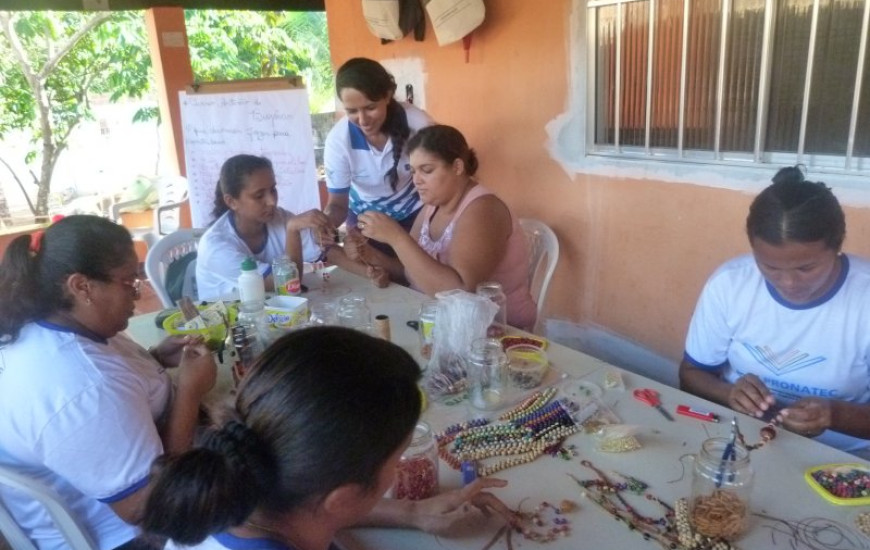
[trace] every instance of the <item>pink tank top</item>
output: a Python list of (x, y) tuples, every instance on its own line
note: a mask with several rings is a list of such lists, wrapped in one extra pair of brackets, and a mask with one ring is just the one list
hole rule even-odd
[[(536, 318), (536, 306), (530, 294), (530, 282), (528, 278), (529, 250), (525, 235), (512, 215), (512, 231), (508, 241), (505, 255), (488, 279), (501, 284), (507, 298), (507, 317), (509, 325), (526, 330), (531, 330), (534, 326)], [(442, 263), (450, 264), (450, 247), (456, 223), (470, 203), (479, 197), (494, 194), (479, 183), (468, 191), (439, 239), (431, 239), (429, 221), (435, 211), (435, 206), (425, 205), (420, 214), (423, 220), (418, 243), (430, 256)], [(416, 285), (411, 281), (412, 288), (417, 289)]]

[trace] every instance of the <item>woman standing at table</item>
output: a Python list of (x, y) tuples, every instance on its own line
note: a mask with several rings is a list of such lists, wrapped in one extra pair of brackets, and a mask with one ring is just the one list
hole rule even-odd
[(396, 251), (398, 258), (394, 259), (373, 250), (347, 246), (350, 258), (363, 257), (368, 263), (384, 267), (395, 281), (409, 281), (413, 287), (431, 296), (440, 291), (458, 288), (474, 292), (480, 282), (495, 281), (500, 282), (507, 297), (508, 324), (530, 330), (535, 324), (536, 307), (530, 293), (528, 275), (528, 251), (526, 239), (515, 218), (503, 201), (479, 183), (475, 177), (478, 166), (477, 157), (458, 130), (449, 126), (437, 125), (420, 130), (408, 143), (413, 181), (425, 205), (409, 235), (398, 224), (380, 212), (367, 211), (359, 216), (359, 226), (364, 236), (388, 244)]
[(382, 212), (397, 222), (406, 232), (410, 230), (421, 205), (419, 196), (411, 181), (408, 164), (407, 141), (416, 131), (433, 123), (426, 113), (412, 105), (398, 102), (395, 98), (396, 84), (392, 75), (376, 61), (364, 58), (352, 58), (342, 65), (336, 74), (336, 91), (346, 114), (330, 131), (326, 139), (324, 155), (328, 200), (324, 212), (335, 227), (347, 222), (348, 230), (356, 227), (357, 217), (363, 212), (371, 210)]
[[(123, 334), (139, 296), (138, 261), (129, 232), (125, 228), (97, 216), (69, 216), (48, 227), (42, 234), (20, 236), (11, 242), (0, 265), (0, 420), (0, 462), (46, 484), (58, 493), (101, 548), (135, 548), (136, 523), (140, 520), (152, 462), (159, 454), (185, 451), (191, 444), (201, 399), (214, 384), (216, 373), (214, 358), (201, 341), (172, 337), (148, 352)], [(19, 493), (3, 492), (3, 500), (18, 523), (39, 548), (64, 548), (66, 543), (43, 507)], [(181, 367), (174, 386), (164, 369), (171, 367)]]
[(769, 186), (751, 204), (746, 226), (752, 253), (726, 262), (710, 277), (700, 297), (688, 331), (685, 354), (679, 370), (682, 389), (757, 417), (773, 415), (780, 406), (785, 406), (777, 415), (787, 429), (847, 451), (866, 451), (870, 445), (870, 313), (870, 262), (840, 251), (845, 237), (845, 216), (834, 194), (822, 183), (808, 182), (798, 166), (780, 169)]
[(383, 493), (393, 485), (396, 466), (418, 420), (421, 404), (417, 381), (421, 373), (414, 359), (398, 346), (350, 329), (338, 327), (314, 327), (286, 334), (266, 350), (241, 385), (223, 426), (206, 434), (202, 447), (178, 456), (162, 458), (155, 466), (156, 480), (146, 508), (143, 524), (148, 530), (173, 539), (167, 548), (224, 549), (246, 548), (320, 550), (331, 548), (336, 531), (359, 524), (416, 527), (433, 533), (450, 534), (480, 514), (472, 508), (492, 510), (511, 519), (511, 511), (483, 488), (505, 485), (504, 481), (483, 478), (464, 488), (421, 501), (382, 499)]

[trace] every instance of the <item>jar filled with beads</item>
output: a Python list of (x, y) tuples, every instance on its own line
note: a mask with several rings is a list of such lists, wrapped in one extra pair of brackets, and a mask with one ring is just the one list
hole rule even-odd
[(740, 537), (746, 530), (750, 515), (749, 504), (753, 483), (754, 473), (750, 463), (749, 452), (746, 447), (733, 439), (718, 437), (707, 439), (704, 443), (694, 462), (692, 488), (692, 493), (689, 503), (689, 520), (694, 531), (704, 536), (725, 541), (732, 541)]
[(438, 451), (433, 433), (429, 425), (424, 422), (419, 422), (414, 429), (410, 444), (403, 453), (397, 465), (396, 477), (392, 492), (393, 497), (399, 499), (419, 500), (429, 498), (436, 495), (439, 487), (438, 460)]

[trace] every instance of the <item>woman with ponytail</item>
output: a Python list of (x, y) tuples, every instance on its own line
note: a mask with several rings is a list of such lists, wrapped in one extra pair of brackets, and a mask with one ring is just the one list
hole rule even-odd
[(417, 382), (421, 372), (414, 359), (398, 346), (351, 329), (339, 327), (315, 327), (288, 333), (268, 348), (242, 382), (223, 426), (206, 433), (201, 447), (178, 456), (161, 458), (155, 465), (153, 488), (146, 506), (143, 528), (171, 539), (167, 549), (194, 548), (200, 550), (247, 549), (294, 550), (328, 550), (338, 530), (360, 524), (414, 527), (437, 533), (448, 533), (486, 510), (510, 516), (509, 510), (484, 488), (505, 485), (504, 481), (483, 478), (462, 489), (417, 502), (382, 499), (382, 495), (392, 485), (396, 466), (418, 420), (421, 404)]
[[(212, 355), (200, 340), (174, 337), (147, 351), (123, 334), (139, 296), (138, 261), (129, 232), (124, 228), (98, 216), (68, 216), (36, 235), (22, 235), (11, 242), (0, 265), (0, 445), (0, 462), (50, 486), (65, 501), (101, 549), (140, 548), (137, 536), (151, 464), (162, 453), (178, 453), (190, 448), (202, 398), (215, 382), (216, 368)], [(20, 493), (4, 492), (0, 495), (17, 522), (40, 549), (66, 548), (65, 541), (44, 509)], [(164, 369), (181, 367), (174, 385)]]
[[(411, 180), (406, 144), (416, 131), (434, 123), (425, 112), (409, 104), (399, 102), (395, 99), (396, 83), (392, 75), (376, 61), (365, 58), (352, 58), (339, 67), (336, 77), (336, 91), (347, 115), (330, 130), (325, 143), (324, 161), (329, 199), (324, 211), (336, 227), (347, 221), (348, 232), (353, 236), (358, 214), (370, 210), (380, 211), (397, 221), (406, 231), (410, 230), (422, 204)], [(390, 247), (381, 247), (386, 252)]]

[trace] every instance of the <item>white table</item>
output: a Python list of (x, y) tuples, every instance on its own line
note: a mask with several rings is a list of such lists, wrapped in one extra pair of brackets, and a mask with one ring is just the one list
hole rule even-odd
[[(732, 411), (551, 342), (548, 352), (553, 368), (567, 376), (566, 387), (581, 380), (595, 383), (603, 389), (604, 374), (612, 369), (622, 373), (626, 391), (606, 390), (602, 398), (626, 423), (639, 426), (642, 449), (628, 453), (604, 453), (596, 450), (593, 435), (575, 434), (566, 443), (574, 444), (579, 455), (567, 461), (544, 455), (533, 462), (494, 474), (510, 483), (496, 494), (512, 508), (522, 503), (525, 511), (544, 501), (558, 503), (565, 498), (580, 504), (580, 510), (567, 516), (571, 520), (572, 534), (545, 545), (555, 550), (598, 549), (636, 549), (659, 548), (656, 542), (646, 540), (581, 496), (581, 488), (566, 474), (570, 472), (580, 479), (595, 479), (595, 473), (579, 464), (585, 458), (606, 472), (615, 471), (637, 477), (650, 485), (649, 492), (670, 503), (690, 494), (692, 460), (687, 456), (697, 452), (705, 439), (715, 436), (728, 437)], [(862, 507), (828, 505), (803, 480), (804, 470), (822, 464), (858, 461), (855, 457), (781, 429), (774, 441), (750, 455), (756, 474), (751, 509), (784, 519), (797, 520), (819, 516), (851, 526)], [(351, 550), (442, 550), (446, 549), (481, 550), (500, 527), (493, 520), (473, 532), (450, 538), (440, 538), (411, 530), (389, 529), (357, 529), (341, 534), (340, 543)], [(330, 284), (367, 294), (372, 315), (385, 314), (391, 318), (392, 340), (412, 352), (419, 359), (417, 333), (405, 323), (416, 318), (423, 295), (399, 285), (377, 290), (367, 281), (345, 272), (333, 271)], [(674, 423), (631, 397), (631, 389), (646, 387), (659, 391), (664, 405), (672, 414), (679, 403), (710, 410), (720, 415), (722, 422), (715, 424), (675, 415)], [(437, 431), (456, 421), (486, 416), (463, 403), (450, 407), (441, 403), (432, 406), (422, 415)], [(768, 521), (754, 518), (748, 533), (737, 543), (744, 549), (774, 548)], [(155, 344), (163, 335), (153, 324), (153, 314), (132, 318), (128, 332), (143, 345)], [(740, 427), (749, 442), (757, 441), (762, 422), (739, 414)], [(459, 487), (460, 476), (441, 462), (441, 488)], [(663, 515), (656, 505), (634, 496), (629, 500), (643, 514), (656, 517)], [(303, 282), (310, 287), (309, 299), (321, 300), (318, 279), (309, 273)], [(539, 546), (514, 534), (515, 549)], [(788, 541), (779, 537), (777, 546), (788, 548)], [(493, 548), (505, 548), (504, 539)], [(863, 540), (870, 547), (870, 538)]]

